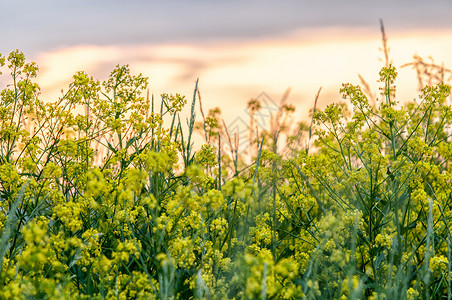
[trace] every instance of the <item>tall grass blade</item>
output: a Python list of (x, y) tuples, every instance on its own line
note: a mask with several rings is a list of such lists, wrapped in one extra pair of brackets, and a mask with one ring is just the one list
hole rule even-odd
[(2, 272), (3, 264), (3, 260), (5, 255), (8, 250), (8, 242), (12, 234), (13, 228), (17, 220), (16, 216), (16, 212), (23, 198), (25, 191), (29, 184), (29, 180), (27, 180), (22, 186), (10, 210), (9, 211), (8, 215), (3, 232), (1, 236), (0, 243), (0, 275)]
[(309, 129), (309, 133), (307, 146), (306, 153), (307, 155), (309, 152), (310, 146), (312, 134), (312, 130), (314, 121), (314, 118), (317, 106), (318, 99), (321, 91), (322, 87), (320, 87), (315, 98), (312, 114), (311, 121)]
[(188, 166), (190, 162), (190, 157), (192, 148), (191, 141), (194, 127), (195, 119), (195, 110), (196, 98), (198, 86), (199, 78), (196, 81), (195, 87), (191, 109), (189, 125), (189, 130), (188, 134), (186, 150), (185, 161), (185, 166)]

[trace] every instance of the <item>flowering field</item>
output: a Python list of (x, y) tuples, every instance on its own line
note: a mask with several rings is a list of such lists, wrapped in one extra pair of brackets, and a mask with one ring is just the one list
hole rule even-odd
[[(283, 102), (268, 129), (254, 132), (253, 114), (262, 108), (256, 99), (249, 102), (250, 120), (249, 149), (241, 153), (236, 137), (229, 134), (217, 108), (196, 121), (194, 117), (200, 103), (197, 88), (190, 103), (181, 95), (164, 95), (157, 101), (142, 96), (149, 82), (141, 75), (131, 75), (127, 66), (117, 67), (106, 81), (101, 83), (82, 72), (76, 74), (67, 91), (56, 103), (40, 101), (38, 85), (33, 81), (37, 74), (37, 64), (26, 62), (23, 53), (16, 51), (0, 59), (1, 70), (12, 75), (0, 95), (0, 299), (279, 299), (386, 299), (451, 298), (451, 232), (452, 213), (451, 134), (452, 110), (448, 103), (450, 87), (442, 83), (424, 87), (418, 100), (402, 105), (395, 98), (396, 69), (389, 65), (381, 69), (381, 96), (371, 101), (359, 86), (344, 84), (341, 92), (346, 102), (330, 104), (324, 111), (313, 111), (313, 123), (290, 128), (287, 121), (295, 108)], [(206, 141), (199, 151), (193, 151), (193, 134), (201, 134)], [(187, 120), (179, 116), (185, 104), (192, 111)]]

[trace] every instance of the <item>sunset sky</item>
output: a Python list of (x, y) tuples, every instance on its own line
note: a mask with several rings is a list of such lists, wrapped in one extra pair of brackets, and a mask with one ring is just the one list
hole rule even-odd
[[(12, 1), (0, 0), (0, 53), (6, 54), (15, 49), (23, 51), (28, 59), (37, 62), (40, 68), (38, 80), (44, 99), (56, 100), (75, 72), (83, 70), (102, 81), (117, 64), (129, 64), (133, 73), (142, 73), (150, 78), (150, 90), (156, 97), (163, 93), (181, 93), (191, 99), (195, 82), (198, 77), (205, 109), (220, 106), (227, 122), (244, 113), (247, 100), (265, 92), (277, 103), (288, 87), (292, 88), (288, 101), (297, 107), (297, 119), (306, 118), (318, 88), (322, 86), (319, 102), (323, 105), (341, 99), (339, 89), (342, 82), (359, 83), (359, 73), (371, 84), (374, 93), (378, 94), (378, 72), (383, 65), (379, 19), (384, 21), (390, 49), (390, 57), (399, 71), (398, 92), (400, 102), (412, 99), (418, 94), (416, 74), (412, 69), (399, 67), (411, 61), (415, 54), (427, 59), (431, 55), (436, 62), (452, 69), (452, 0), (354, 1), (350, 0), (298, 1), (293, 0), (271, 1), (262, 0), (242, 1), (235, 0), (123, 1), (109, 0), (73, 1), (51, 0), (44, 1), (18, 0)], [(3, 89), (6, 78), (0, 81)]]

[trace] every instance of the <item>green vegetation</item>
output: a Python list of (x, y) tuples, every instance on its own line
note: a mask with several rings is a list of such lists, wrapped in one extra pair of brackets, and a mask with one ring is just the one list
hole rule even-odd
[[(196, 85), (187, 122), (181, 121), (179, 115), (187, 100), (181, 95), (162, 95), (160, 107), (142, 95), (147, 87), (147, 78), (131, 75), (127, 66), (117, 67), (103, 84), (82, 72), (76, 74), (66, 93), (55, 104), (39, 100), (39, 87), (33, 81), (37, 73), (37, 65), (25, 62), (24, 54), (16, 51), (0, 59), (0, 65), (11, 72), (11, 82), (0, 93), (0, 299), (100, 299), (104, 298), (121, 299), (400, 299), (451, 298), (451, 268), (452, 174), (450, 169), (452, 109), (448, 104), (450, 87), (442, 83), (424, 87), (419, 101), (400, 105), (395, 99), (396, 70), (388, 63), (380, 72), (382, 97), (370, 101), (359, 86), (344, 83), (341, 93), (348, 103), (333, 103), (321, 111), (314, 110), (312, 125), (301, 124), (291, 132), (286, 120), (294, 110), (293, 106), (282, 103), (268, 130), (253, 131), (253, 113), (261, 109), (258, 100), (250, 101), (250, 147), (247, 154), (253, 163), (248, 164), (244, 153), (240, 154), (237, 138), (230, 136), (217, 108), (195, 123), (195, 110), (199, 94)], [(192, 140), (197, 129), (205, 139), (205, 144), (195, 153)]]

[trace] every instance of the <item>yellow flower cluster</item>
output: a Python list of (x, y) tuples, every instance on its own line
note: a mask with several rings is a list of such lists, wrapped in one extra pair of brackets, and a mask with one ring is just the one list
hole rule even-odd
[[(380, 71), (382, 98), (373, 102), (359, 86), (344, 84), (341, 91), (349, 103), (335, 103), (313, 113), (313, 126), (301, 125), (291, 137), (287, 118), (295, 107), (282, 104), (270, 128), (250, 137), (250, 155), (257, 155), (251, 164), (234, 149), (234, 141), (222, 123), (219, 109), (211, 110), (202, 124), (195, 123), (195, 96), (187, 129), (178, 117), (187, 101), (184, 96), (163, 94), (159, 113), (155, 112), (154, 101), (142, 96), (149, 80), (141, 75), (131, 75), (128, 66), (117, 66), (106, 81), (101, 83), (83, 72), (76, 73), (67, 91), (57, 102), (43, 102), (38, 98), (39, 87), (32, 81), (37, 72), (36, 64), (27, 64), (22, 53), (14, 51), (6, 59), (0, 55), (0, 68), (7, 62), (13, 80), (0, 94), (0, 298), (9, 299), (195, 299), (408, 299), (449, 297), (452, 207), (449, 202), (452, 189), (450, 126), (452, 122), (452, 111), (447, 104), (450, 88), (445, 84), (424, 88), (421, 102), (398, 106), (395, 97), (396, 70), (391, 65)], [(203, 129), (207, 144), (193, 153), (193, 131)], [(314, 149), (300, 147), (302, 137), (310, 138), (313, 131)], [(255, 99), (249, 102), (249, 110), (253, 115), (263, 108)], [(280, 151), (278, 140), (287, 140), (287, 147)]]

